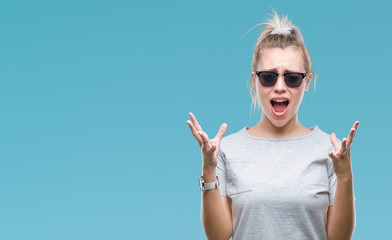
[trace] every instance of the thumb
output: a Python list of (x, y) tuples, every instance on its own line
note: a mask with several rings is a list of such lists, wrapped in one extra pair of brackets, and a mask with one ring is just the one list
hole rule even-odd
[(337, 140), (335, 132), (334, 134), (333, 132), (330, 136), (330, 140), (335, 150), (335, 152), (338, 152), (340, 150), (340, 146), (338, 140)]
[(223, 123), (218, 131), (218, 132), (214, 139), (215, 139), (220, 142), (220, 141), (225, 133), (227, 129), (227, 126), (229, 126), (225, 123)]

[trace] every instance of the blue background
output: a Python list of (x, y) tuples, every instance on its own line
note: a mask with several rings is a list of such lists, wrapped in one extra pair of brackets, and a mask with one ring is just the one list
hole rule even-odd
[(240, 39), (250, 28), (264, 20), (273, 7), (281, 14), (287, 14), (302, 31), (319, 77), (315, 89), (313, 83), (304, 98), (299, 111), (299, 119), (306, 128), (317, 124), (326, 133), (336, 132), (338, 139), (346, 137), (354, 121), (360, 121), (351, 152), (355, 184), (357, 223), (354, 239), (392, 239), (390, 220), (392, 196), (390, 171), (392, 164), (390, 155), (392, 114), (390, 100), (392, 83), (389, 75), (391, 51), (391, 5), (385, 1), (275, 1), (144, 1), (41, 1), (3, 1), (0, 6), (0, 239), (205, 239), (200, 220), (200, 192), (198, 181), (201, 171), (201, 151), (186, 122), (189, 112), (193, 112), (206, 132), (213, 138), (222, 122), (229, 124), (225, 136), (259, 122), (261, 111), (251, 114), (251, 99), (247, 89), (252, 53), (262, 26), (257, 27)]

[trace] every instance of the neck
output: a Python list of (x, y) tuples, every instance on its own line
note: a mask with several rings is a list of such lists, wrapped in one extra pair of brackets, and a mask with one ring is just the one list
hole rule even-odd
[(265, 135), (272, 137), (277, 138), (289, 137), (298, 135), (299, 132), (306, 130), (304, 126), (302, 126), (298, 119), (298, 114), (297, 114), (290, 119), (284, 126), (278, 127), (273, 124), (264, 113), (263, 113), (261, 118), (259, 122), (255, 127), (261, 132)]

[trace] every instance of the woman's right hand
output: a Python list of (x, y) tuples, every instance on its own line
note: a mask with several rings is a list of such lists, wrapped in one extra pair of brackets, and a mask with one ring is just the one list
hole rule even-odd
[(186, 120), (189, 126), (193, 135), (198, 142), (202, 152), (203, 169), (210, 170), (215, 170), (216, 166), (217, 166), (218, 162), (217, 158), (219, 153), (220, 145), (221, 140), (227, 128), (227, 124), (225, 123), (222, 124), (217, 134), (213, 139), (209, 139), (207, 134), (204, 132), (195, 117), (191, 112), (189, 114), (193, 122)]

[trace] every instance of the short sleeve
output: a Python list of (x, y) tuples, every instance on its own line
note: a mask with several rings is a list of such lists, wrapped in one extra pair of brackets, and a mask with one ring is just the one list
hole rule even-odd
[(226, 162), (226, 158), (221, 146), (220, 146), (218, 158), (218, 163), (216, 169), (216, 175), (218, 176), (219, 180), (219, 185), (220, 183), (219, 189), (221, 197), (222, 196), (227, 197), (227, 175)]
[[(334, 203), (335, 194), (336, 192), (337, 178), (333, 168), (333, 164), (332, 159), (331, 159), (328, 154), (328, 171), (329, 189), (329, 206), (332, 206)], [(334, 153), (334, 150), (333, 151)]]
[[(328, 159), (328, 171), (329, 189), (329, 206), (332, 206), (334, 203), (335, 196), (337, 184), (337, 178), (333, 168), (333, 164), (332, 160), (327, 153)], [(329, 150), (335, 154), (335, 149), (331, 144), (331, 149)], [(341, 142), (338, 138), (339, 145), (341, 145)], [(356, 201), (355, 194), (354, 196), (354, 201)]]

